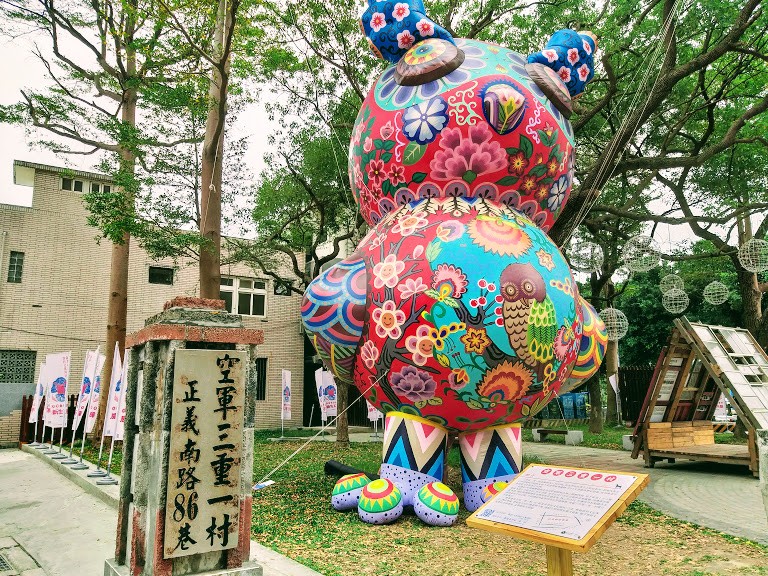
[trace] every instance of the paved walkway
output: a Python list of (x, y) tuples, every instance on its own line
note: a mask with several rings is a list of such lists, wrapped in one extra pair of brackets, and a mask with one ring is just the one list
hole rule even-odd
[[(32, 453), (13, 449), (0, 450), (0, 548), (4, 548), (7, 538), (12, 538), (43, 568), (45, 576), (103, 575), (105, 559), (114, 557), (117, 520), (117, 490), (113, 487), (97, 486), (82, 473), (77, 473), (65, 468), (67, 478), (58, 471), (64, 466), (30, 449)], [(253, 541), (251, 545), (251, 558), (263, 566), (263, 576), (322, 576), (318, 573)]]
[[(550, 443), (537, 443), (523, 442), (523, 454), (536, 456), (544, 462), (555, 465), (603, 469), (650, 474), (651, 483), (639, 496), (640, 500), (673, 517), (768, 545), (768, 523), (758, 481), (746, 467), (679, 460), (674, 464), (657, 462), (654, 469), (645, 468), (642, 458), (632, 459), (629, 452)], [(367, 442), (372, 441), (371, 433), (350, 433), (350, 441)], [(335, 442), (335, 436), (327, 435), (322, 440)]]

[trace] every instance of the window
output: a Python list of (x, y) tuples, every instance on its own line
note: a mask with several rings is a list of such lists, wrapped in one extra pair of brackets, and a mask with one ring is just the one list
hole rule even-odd
[(256, 374), (256, 400), (261, 401), (266, 400), (267, 363), (267, 358), (256, 358), (254, 367)]
[(149, 266), (149, 276), (148, 280), (150, 284), (156, 284), (173, 285), (173, 280), (174, 272), (173, 268)]
[(274, 285), (274, 294), (280, 296), (290, 296), (291, 292), (289, 282), (282, 280), (275, 280)]
[(0, 383), (35, 383), (34, 379), (36, 362), (36, 351), (20, 350), (0, 350)]
[(237, 314), (261, 317), (266, 317), (266, 281), (258, 280), (250, 278), (222, 277), (220, 291), (221, 297), (225, 302), (226, 311)]
[(111, 190), (111, 186), (106, 184), (91, 183), (91, 193), (98, 193), (102, 192), (107, 195)]
[(11, 251), (10, 254), (9, 264), (7, 281), (11, 283), (21, 283), (24, 257), (24, 252), (19, 252)]
[(84, 188), (84, 183), (82, 180), (69, 178), (62, 178), (62, 182), (61, 186), (62, 190), (66, 190), (78, 192), (83, 192)]

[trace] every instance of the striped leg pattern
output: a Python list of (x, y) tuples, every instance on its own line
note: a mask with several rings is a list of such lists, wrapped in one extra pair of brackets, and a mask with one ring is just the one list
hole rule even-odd
[(494, 482), (508, 482), (521, 470), (522, 462), (521, 429), (519, 423), (494, 427), (475, 432), (464, 433), (459, 436), (464, 502), (465, 507), (471, 512), (477, 510), (483, 502), (483, 490)]

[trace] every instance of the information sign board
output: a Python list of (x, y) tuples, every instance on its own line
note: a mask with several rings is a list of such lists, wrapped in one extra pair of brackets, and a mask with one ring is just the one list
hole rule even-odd
[(532, 464), (514, 478), (505, 489), (479, 509), (466, 520), (468, 525), (579, 552), (587, 551), (605, 530), (648, 483), (648, 476), (644, 474), (626, 474), (617, 472)]

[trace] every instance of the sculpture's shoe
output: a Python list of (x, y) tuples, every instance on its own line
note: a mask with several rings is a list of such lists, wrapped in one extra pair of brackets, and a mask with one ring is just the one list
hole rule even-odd
[(458, 518), (459, 506), (459, 499), (450, 488), (441, 482), (432, 482), (422, 487), (417, 493), (414, 499), (413, 508), (417, 517), (427, 524), (434, 526), (452, 526)]
[(380, 471), (381, 477), (392, 480), (400, 489), (404, 506), (413, 505), (415, 495), (422, 487), (432, 482), (441, 482), (443, 479), (447, 449), (447, 430), (439, 425), (417, 416), (398, 412), (391, 412), (386, 415), (383, 445), (383, 461)]
[(401, 493), (391, 480), (381, 478), (368, 483), (362, 490), (358, 506), (359, 517), (365, 522), (371, 524), (387, 524), (395, 521), (402, 515), (403, 505)]
[(343, 475), (334, 486), (331, 501), (333, 508), (338, 511), (342, 511), (357, 508), (363, 488), (372, 481), (363, 473)]
[(464, 502), (465, 507), (472, 513), (483, 504), (483, 491), (491, 484), (501, 481), (509, 481), (520, 471), (522, 463), (522, 452), (520, 423), (504, 426), (493, 427), (481, 431), (467, 433), (459, 435)]

